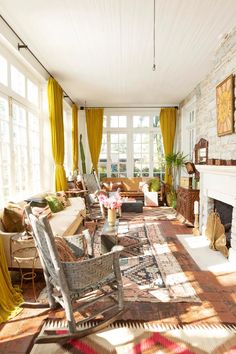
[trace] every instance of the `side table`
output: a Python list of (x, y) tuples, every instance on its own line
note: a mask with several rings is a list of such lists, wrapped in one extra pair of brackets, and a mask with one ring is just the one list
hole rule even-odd
[[(23, 282), (25, 280), (32, 280), (32, 284), (33, 292), (35, 300), (36, 302), (36, 298), (35, 285), (34, 280), (36, 276), (35, 269), (35, 263), (39, 256), (36, 247), (32, 246), (32, 237), (28, 237), (28, 238), (22, 234), (19, 234), (12, 236), (10, 242), (10, 246), (11, 258), (16, 261), (17, 265), (18, 265), (21, 276), (21, 283), (20, 287), (22, 288)], [(23, 262), (29, 263), (32, 265), (30, 271), (24, 272), (21, 266), (22, 261)], [(13, 248), (16, 243), (19, 248), (15, 250)]]
[(112, 226), (108, 223), (108, 220), (106, 220), (102, 229), (101, 236), (101, 253), (104, 254), (111, 251), (112, 247), (116, 245), (117, 245), (118, 241), (117, 234), (118, 236), (119, 219), (116, 219), (115, 224), (116, 225)]

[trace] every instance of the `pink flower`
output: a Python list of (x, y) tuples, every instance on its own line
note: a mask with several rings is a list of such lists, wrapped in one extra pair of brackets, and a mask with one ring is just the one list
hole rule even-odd
[(118, 209), (122, 204), (122, 200), (119, 194), (118, 193), (109, 197), (105, 196), (106, 195), (101, 195), (98, 197), (100, 202), (107, 208), (112, 209)]

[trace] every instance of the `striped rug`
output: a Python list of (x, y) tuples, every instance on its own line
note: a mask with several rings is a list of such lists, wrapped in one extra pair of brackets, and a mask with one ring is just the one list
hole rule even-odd
[(106, 354), (110, 353), (125, 354), (137, 354), (141, 353), (146, 354), (163, 353), (168, 354), (172, 353), (187, 354), (231, 354), (236, 353), (236, 326), (231, 325), (207, 324), (199, 324), (182, 326), (154, 325), (133, 323), (118, 324), (109, 326), (106, 330), (88, 336), (82, 339), (75, 339), (62, 346), (58, 344), (39, 344), (34, 346), (30, 354), (50, 353), (51, 354), (78, 354), (82, 353), (91, 354)]

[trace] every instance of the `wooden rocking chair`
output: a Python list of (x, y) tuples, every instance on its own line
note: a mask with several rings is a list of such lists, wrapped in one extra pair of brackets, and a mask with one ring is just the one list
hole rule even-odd
[[(66, 320), (61, 322), (57, 319), (48, 320), (44, 325), (38, 337), (36, 338), (35, 343), (65, 342), (73, 338), (82, 337), (95, 332), (105, 327), (117, 319), (119, 315), (123, 312), (123, 290), (119, 262), (119, 257), (123, 247), (119, 246), (115, 246), (112, 251), (96, 258), (73, 262), (64, 262), (60, 260), (54, 237), (47, 217), (42, 217), (38, 219), (28, 211), (28, 216), (30, 220), (36, 244), (40, 257), (44, 272), (47, 289), (49, 304), (51, 308), (55, 308), (57, 302), (64, 308)], [(76, 256), (81, 256), (83, 253), (81, 238), (78, 234), (65, 238)], [(76, 321), (76, 312), (79, 312), (80, 317), (80, 321)], [(98, 315), (102, 320), (97, 319)], [(81, 321), (81, 315), (84, 316)], [(86, 314), (83, 313), (85, 308)]]

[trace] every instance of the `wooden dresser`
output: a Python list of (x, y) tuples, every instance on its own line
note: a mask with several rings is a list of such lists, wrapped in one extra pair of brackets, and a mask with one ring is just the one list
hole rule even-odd
[(193, 224), (194, 222), (194, 201), (199, 201), (199, 190), (195, 189), (191, 189), (180, 187), (179, 187), (177, 191), (177, 205), (176, 209), (178, 213), (182, 215), (186, 220)]

